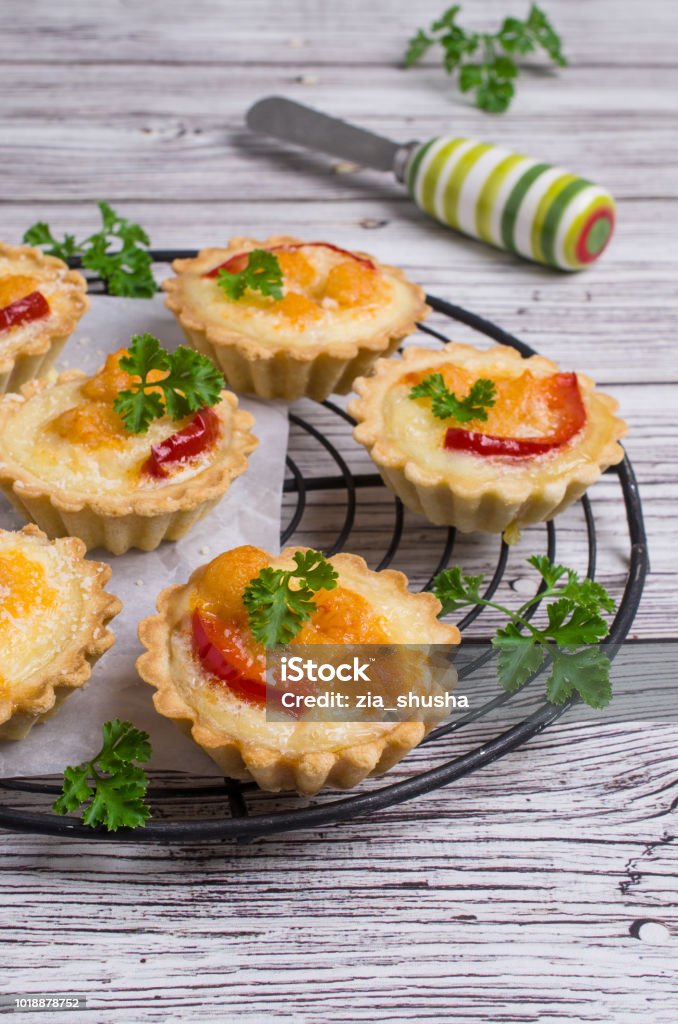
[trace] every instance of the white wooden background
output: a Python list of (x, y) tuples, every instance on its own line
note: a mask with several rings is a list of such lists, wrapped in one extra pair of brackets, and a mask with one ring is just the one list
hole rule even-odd
[[(0, 236), (14, 242), (34, 219), (48, 219), (58, 230), (92, 230), (94, 201), (103, 197), (148, 228), (156, 246), (218, 244), (231, 233), (291, 231), (362, 247), (402, 265), (428, 289), (486, 314), (566, 365), (589, 372), (617, 394), (632, 430), (627, 444), (641, 481), (654, 568), (634, 632), (642, 637), (675, 636), (678, 607), (675, 566), (678, 176), (676, 9), (673, 0), (544, 0), (563, 36), (572, 67), (557, 76), (541, 69), (522, 75), (515, 104), (505, 117), (483, 115), (460, 98), (434, 63), (405, 73), (398, 64), (408, 36), (442, 9), (442, 1), (198, 0), (186, 2), (3, 0), (0, 39)], [(677, 1019), (676, 725), (579, 726), (564, 722), (489, 769), (371, 821), (261, 841), (254, 845), (172, 848), (76, 843), (24, 836), (0, 836), (0, 992), (87, 992), (92, 1021), (392, 1021), (646, 1021), (671, 1024)], [(620, 227), (611, 249), (589, 273), (563, 277), (455, 237), (413, 209), (397, 186), (375, 173), (337, 174), (330, 162), (246, 137), (241, 117), (253, 99), (279, 91), (403, 140), (447, 131), (476, 134), (567, 165), (609, 186), (619, 200)], [(595, 491), (594, 507), (602, 529), (602, 576), (614, 589), (623, 577), (627, 549), (613, 481)], [(468, 3), (463, 17), (482, 28), (527, 8), (523, 0)], [(368, 496), (357, 543), (377, 547), (387, 506)], [(559, 525), (559, 556), (581, 564), (581, 523), (574, 512)], [(330, 493), (306, 533), (322, 544), (338, 514)], [(430, 532), (413, 523), (403, 553), (404, 566), (433, 547)], [(491, 564), (493, 544), (478, 537), (458, 549), (465, 565)], [(512, 558), (508, 585), (520, 591), (524, 576), (518, 555)], [(645, 919), (663, 923), (652, 942), (636, 937)], [(527, 534), (524, 554), (540, 542), (541, 534)], [(358, 458), (342, 431), (341, 447)]]

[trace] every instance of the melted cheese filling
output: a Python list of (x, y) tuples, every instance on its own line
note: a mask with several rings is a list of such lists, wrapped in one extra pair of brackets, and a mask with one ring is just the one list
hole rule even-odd
[(81, 626), (83, 608), (92, 585), (90, 580), (74, 574), (69, 558), (55, 546), (35, 538), (17, 535), (2, 531), (0, 535), (0, 649), (2, 656), (0, 667), (0, 697), (12, 699), (19, 696), (31, 696), (31, 681), (37, 676), (35, 691), (41, 688), (43, 671), (62, 652), (77, 635)]
[[(595, 415), (598, 397), (580, 383), (581, 393), (587, 412), (586, 424), (570, 441), (542, 455), (526, 457), (486, 456), (469, 452), (444, 449), (447, 427), (457, 426), (489, 433), (485, 423), (476, 422), (460, 424), (453, 420), (440, 420), (433, 415), (429, 402), (409, 398), (411, 384), (400, 381), (387, 391), (383, 406), (383, 420), (385, 436), (400, 449), (407, 458), (422, 468), (452, 481), (461, 478), (476, 482), (495, 482), (498, 470), (509, 477), (543, 481), (554, 480), (596, 457), (608, 437), (607, 427)], [(522, 420), (519, 415), (510, 436), (521, 437), (534, 436), (540, 409), (527, 410)], [(485, 362), (475, 368), (475, 375), (493, 379), (519, 378), (524, 369), (521, 365), (512, 371), (504, 365), (499, 373)], [(547, 376), (554, 371), (536, 370), (530, 367), (535, 376)], [(427, 372), (440, 372), (441, 364), (436, 362)]]
[(32, 291), (40, 291), (50, 305), (50, 315), (0, 331), (0, 356), (12, 356), (35, 337), (43, 332), (46, 326), (56, 325), (62, 317), (69, 312), (71, 285), (63, 280), (68, 268), (57, 271), (36, 266), (35, 262), (25, 257), (15, 258), (0, 257), (0, 279), (17, 276), (25, 276), (32, 279), (37, 283), (26, 294)]
[[(170, 640), (170, 660), (172, 676), (183, 699), (198, 714), (200, 722), (225, 735), (292, 754), (314, 751), (333, 750), (374, 739), (394, 729), (398, 723), (366, 722), (267, 722), (264, 708), (240, 699), (229, 690), (227, 685), (214, 683), (196, 659), (192, 650), (190, 611), (196, 599), (196, 590), (187, 587), (181, 599)], [(404, 608), (402, 597), (386, 579), (363, 578), (360, 574), (345, 570), (341, 567), (340, 585), (362, 597), (375, 611), (375, 620), (388, 629), (388, 641), (409, 645), (426, 643), (425, 627), (426, 617), (410, 600)], [(269, 563), (275, 568), (290, 568), (294, 562), (278, 558)]]
[[(291, 253), (277, 252), (284, 274), (284, 298), (278, 301), (249, 292), (240, 300), (230, 300), (214, 279), (195, 274), (182, 274), (181, 285), (185, 295), (207, 325), (239, 332), (264, 344), (284, 344), (293, 347), (322, 343), (361, 341), (367, 330), (374, 332), (388, 331), (412, 305), (412, 294), (406, 283), (382, 269), (372, 269), (330, 249), (308, 246)], [(295, 262), (289, 257), (302, 257)], [(352, 269), (341, 268), (347, 263)]]
[(164, 417), (152, 421), (146, 434), (127, 434), (122, 444), (103, 435), (101, 446), (94, 446), (86, 440), (79, 444), (51, 428), (51, 421), (64, 412), (82, 403), (82, 379), (61, 384), (45, 390), (26, 400), (17, 399), (16, 411), (9, 421), (11, 433), (7, 430), (1, 440), (8, 455), (38, 479), (74, 494), (90, 495), (113, 494), (128, 491), (152, 490), (191, 479), (201, 473), (210, 465), (221, 446), (229, 446), (231, 434), (231, 416), (225, 421), (220, 406), (222, 431), (219, 443), (191, 461), (177, 466), (167, 479), (159, 480), (140, 472), (141, 466), (150, 455), (152, 445), (159, 443), (185, 425)]

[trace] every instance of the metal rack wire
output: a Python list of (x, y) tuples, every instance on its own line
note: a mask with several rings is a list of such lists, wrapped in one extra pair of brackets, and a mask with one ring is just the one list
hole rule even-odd
[[(106, 841), (184, 843), (230, 839), (248, 841), (261, 836), (302, 829), (312, 829), (358, 818), (368, 818), (385, 808), (409, 800), (460, 779), (513, 751), (564, 714), (574, 700), (556, 706), (546, 702), (514, 725), (469, 750), (451, 758), (446, 748), (448, 739), (515, 698), (515, 694), (501, 693), (477, 708), (432, 730), (424, 742), (430, 748), (429, 766), (404, 778), (340, 797), (330, 792), (320, 794), (310, 804), (299, 798), (290, 809), (268, 809), (279, 800), (273, 795), (262, 795), (255, 784), (226, 780), (208, 785), (151, 785), (149, 801), (165, 810), (172, 800), (187, 800), (213, 808), (210, 816), (185, 819), (151, 818), (144, 829), (113, 832), (90, 828), (73, 819), (56, 816), (48, 810), (25, 810), (12, 807), (10, 802), (0, 803), (0, 828), (31, 833)], [(344, 492), (345, 508), (342, 525), (325, 554), (335, 554), (349, 544), (355, 521), (358, 492), (384, 486), (378, 473), (353, 473), (339, 451), (327, 436), (293, 408), (290, 412), (290, 425), (328, 455), (335, 467), (329, 475), (305, 476), (289, 451), (284, 491), (295, 499), (280, 543), (291, 541), (302, 524), (309, 496), (316, 491), (337, 490)], [(624, 588), (608, 641), (614, 646), (626, 638), (639, 605), (649, 565), (641, 502), (629, 457), (607, 472), (618, 480), (628, 528), (629, 548), (628, 570)], [(428, 295), (428, 304), (437, 312), (529, 357), (535, 351), (491, 322), (459, 306)], [(61, 787), (53, 783), (26, 779), (0, 779), (0, 789), (10, 801), (12, 793), (44, 795), (49, 806)], [(400, 501), (393, 496), (393, 527), (384, 538), (385, 551), (376, 568), (384, 569), (396, 560), (403, 535), (404, 515)], [(587, 576), (595, 578), (598, 545), (595, 520), (588, 497), (581, 498), (588, 548)], [(449, 564), (455, 545), (455, 529), (431, 526), (440, 542), (438, 561), (424, 588), (430, 587), (434, 575)], [(507, 566), (508, 548), (502, 540), (485, 596), (490, 598), (498, 588)], [(349, 431), (353, 421), (335, 402), (321, 403)], [(193, 255), (193, 250), (154, 251), (156, 263)], [(553, 558), (556, 541), (556, 523), (545, 524), (547, 554)], [(429, 325), (419, 325), (419, 330), (444, 344), (450, 339)], [(477, 606), (458, 622), (463, 631), (482, 613)], [(223, 803), (223, 814), (213, 814), (214, 800)], [(95, 280), (92, 291), (104, 291)], [(251, 798), (256, 793), (256, 810)]]

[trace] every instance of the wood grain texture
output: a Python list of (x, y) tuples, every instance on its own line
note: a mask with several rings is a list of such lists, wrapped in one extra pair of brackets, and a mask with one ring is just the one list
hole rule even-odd
[[(183, 0), (149, 0), (141, 5), (129, 0), (113, 0), (95, 7), (79, 0), (63, 0), (58, 6), (46, 0), (5, 0), (0, 56), (4, 61), (23, 62), (28, 52), (39, 63), (71, 64), (75, 59), (100, 64), (140, 62), (180, 66), (190, 63), (304, 66), (316, 62), (348, 67), (353, 79), (356, 66), (367, 69), (376, 65), (399, 66), (408, 39), (420, 25), (426, 26), (445, 9), (435, 0), (422, 0), (413, 11), (412, 5), (375, 0), (367, 13), (361, 0), (345, 0), (341, 5), (305, 0), (285, 3), (284, 7), (272, 8), (268, 0), (248, 0), (247, 4), (214, 0), (195, 0), (188, 13)], [(617, 0), (597, 0), (582, 5), (555, 0), (549, 6), (572, 61), (601, 67), (637, 65), (653, 68), (675, 64), (672, 38), (675, 10), (671, 0), (656, 0), (631, 16), (621, 10)], [(464, 10), (464, 21), (477, 29), (493, 31), (509, 12), (504, 0), (487, 0)]]
[[(676, 636), (678, 593), (674, 551), (678, 486), (675, 408), (678, 389), (676, 266), (676, 9), (672, 0), (651, 0), (640, 9), (627, 0), (551, 1), (546, 6), (563, 35), (572, 67), (557, 75), (537, 69), (521, 76), (516, 103), (507, 117), (487, 118), (458, 96), (434, 62), (405, 74), (398, 65), (408, 36), (445, 6), (435, 0), (412, 4), (250, 0), (175, 2), (5, 0), (0, 38), (0, 236), (17, 242), (28, 223), (45, 218), (59, 230), (92, 231), (95, 199), (107, 198), (147, 226), (157, 246), (218, 244), (234, 233), (302, 232), (359, 247), (405, 267), (427, 289), (485, 314), (561, 363), (588, 372), (620, 399), (645, 506), (653, 569), (635, 628), (637, 636)], [(594, 1022), (672, 1024), (677, 1017), (678, 865), (675, 724), (599, 725), (563, 721), (507, 757), (461, 782), (365, 821), (235, 846), (142, 847), (1, 836), (0, 993), (85, 991), (92, 1001), (84, 1019), (100, 1022), (221, 1020), (351, 1024), (358, 1021)], [(619, 230), (609, 253), (585, 275), (557, 275), (449, 233), (413, 208), (396, 184), (374, 173), (337, 174), (327, 160), (243, 136), (242, 112), (253, 99), (276, 90), (401, 139), (448, 132), (484, 137), (569, 166), (609, 186), (619, 198)], [(601, 545), (600, 577), (615, 590), (624, 578), (627, 550), (615, 481), (606, 477), (592, 492)], [(374, 563), (393, 520), (390, 500), (383, 490), (360, 494), (355, 543)], [(344, 514), (336, 491), (315, 495), (299, 536), (319, 546), (332, 541)], [(439, 533), (410, 516), (400, 562), (421, 582), (439, 547)], [(522, 558), (543, 545), (543, 530), (529, 530), (511, 557), (502, 595), (512, 601), (531, 584)], [(583, 568), (582, 514), (574, 508), (558, 521), (558, 556)], [(355, 468), (368, 466), (344, 428), (322, 409), (308, 412)], [(467, 569), (492, 567), (496, 540), (460, 538), (456, 552)], [(490, 0), (464, 9), (464, 19), (486, 29), (521, 6)], [(422, 747), (392, 774), (395, 780), (460, 751), (448, 740), (443, 748)], [(294, 455), (306, 471), (326, 472), (326, 464), (304, 437), (293, 432)], [(665, 946), (637, 939), (638, 923), (649, 918), (667, 926)], [(35, 806), (35, 799), (13, 794), (11, 804)], [(476, 744), (485, 738), (482, 724), (468, 734)], [(196, 814), (195, 806), (179, 801), (179, 813)]]
[[(363, 76), (311, 65), (295, 75), (288, 69), (186, 66), (177, 71), (177, 90), (168, 90), (166, 65), (107, 66), (74, 64), (67, 78), (54, 74), (54, 67), (6, 65), (0, 72), (0, 83), (6, 143), (0, 171), (12, 174), (14, 198), (48, 200), (56, 193), (62, 198), (157, 199), (264, 201), (284, 195), (292, 202), (312, 198), (331, 200), (403, 192), (383, 174), (336, 175), (329, 160), (282, 147), (266, 138), (246, 135), (243, 118), (246, 108), (263, 94), (282, 93), (402, 141), (445, 133), (478, 136), (582, 173), (609, 188), (618, 199), (636, 198), (641, 174), (646, 197), (676, 197), (678, 187), (674, 170), (678, 157), (674, 102), (678, 81), (677, 68), (658, 68), (650, 78), (645, 69), (613, 68), (606, 70), (604, 98), (594, 118), (590, 116), (590, 98), (600, 81), (600, 72), (589, 67), (550, 82), (543, 74), (523, 75), (510, 118), (481, 118), (476, 108), (456, 94), (439, 67), (405, 72), (398, 68), (370, 68), (370, 103), (366, 106)], [(562, 112), (557, 120), (551, 115), (562, 91)], [(53, 160), (57, 151), (68, 154), (68, 160)], [(390, 101), (395, 92), (401, 97), (395, 107)], [(316, 79), (310, 87), (298, 79)]]

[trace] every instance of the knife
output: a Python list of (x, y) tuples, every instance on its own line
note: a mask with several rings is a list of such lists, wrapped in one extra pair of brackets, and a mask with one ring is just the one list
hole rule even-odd
[(462, 137), (440, 136), (424, 142), (398, 143), (288, 99), (274, 96), (261, 99), (248, 110), (245, 118), (250, 129), (382, 171), (391, 171), (406, 187), (418, 206), (437, 220), (457, 230), (528, 259), (563, 270), (580, 270), (594, 262), (607, 246), (615, 225), (615, 203), (609, 192), (586, 179), (549, 164), (510, 151), (502, 147)]

